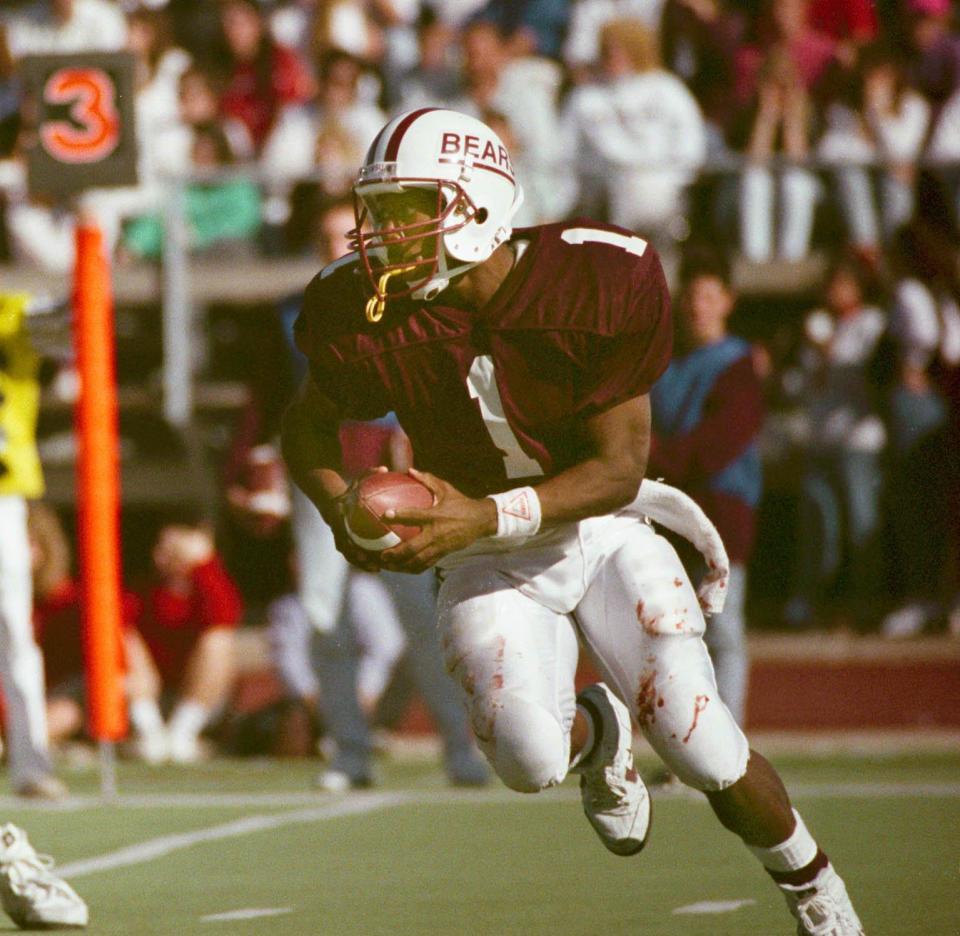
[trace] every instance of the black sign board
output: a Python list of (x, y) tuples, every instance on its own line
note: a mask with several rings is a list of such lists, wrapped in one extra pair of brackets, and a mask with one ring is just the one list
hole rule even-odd
[(134, 113), (134, 58), (129, 52), (36, 55), (24, 57), (19, 65), (28, 91), (24, 117), (28, 132), (28, 181), (31, 194), (51, 196), (69, 196), (91, 187), (131, 185), (137, 183), (137, 152)]

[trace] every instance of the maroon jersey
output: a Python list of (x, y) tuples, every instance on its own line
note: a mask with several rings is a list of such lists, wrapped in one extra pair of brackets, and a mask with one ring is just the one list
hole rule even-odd
[(585, 419), (646, 392), (669, 363), (672, 339), (669, 296), (656, 250), (628, 232), (602, 223), (567, 223), (515, 231), (513, 243), (528, 242), (525, 251), (489, 303), (477, 312), (443, 304), (444, 294), (431, 303), (402, 300), (389, 304), (385, 318), (375, 325), (365, 320), (366, 280), (362, 266), (346, 257), (328, 267), (310, 283), (296, 328), (296, 343), (309, 361), (311, 375), (321, 392), (337, 404), (344, 419), (369, 420), (393, 411), (412, 442), (416, 466), (441, 477), (472, 497), (516, 487), (517, 481), (547, 478), (591, 455), (584, 432)]

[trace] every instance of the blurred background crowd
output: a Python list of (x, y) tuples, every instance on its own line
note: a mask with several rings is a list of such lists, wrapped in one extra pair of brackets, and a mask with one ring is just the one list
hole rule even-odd
[(164, 176), (203, 175), (232, 165), (245, 169), (229, 182), (190, 189), (187, 208), (193, 245), (200, 249), (221, 241), (253, 239), (261, 251), (303, 250), (315, 237), (316, 207), (347, 194), (357, 164), (376, 130), (392, 113), (424, 105), (445, 105), (472, 113), (492, 124), (508, 143), (527, 191), (520, 223), (538, 223), (581, 213), (642, 230), (667, 250), (691, 237), (722, 239), (753, 261), (802, 259), (813, 245), (847, 244), (872, 268), (915, 211), (918, 168), (936, 166), (953, 220), (958, 209), (955, 163), (960, 155), (960, 99), (956, 95), (959, 50), (950, 0), (519, 0), (244, 0), (117, 2), (113, 0), (9, 0), (4, 5), (0, 65), (0, 155), (13, 161), (5, 170), (7, 248), (15, 258), (63, 269), (70, 253), (56, 209), (28, 202), (17, 177), (18, 59), (37, 52), (128, 49), (136, 56), (140, 183), (135, 189), (90, 198), (122, 257), (152, 257), (161, 249), (157, 217)]
[[(61, 274), (72, 267), (74, 208), (27, 195), (18, 62), (32, 53), (127, 49), (135, 56), (139, 184), (85, 193), (80, 202), (104, 230), (117, 270), (163, 263), (170, 191), (176, 190), (192, 256), (262, 266), (291, 255), (325, 262), (342, 254), (353, 219), (350, 186), (368, 144), (391, 114), (427, 104), (453, 107), (482, 118), (506, 141), (526, 193), (519, 225), (584, 216), (633, 228), (658, 247), (673, 285), (678, 329), (676, 360), (654, 396), (655, 436), (650, 472), (697, 495), (725, 538), (734, 566), (732, 627), (714, 629), (742, 662), (743, 621), (756, 630), (844, 629), (894, 638), (960, 630), (960, 34), (951, 0), (150, 0), (7, 0), (0, 7), (0, 264)], [(318, 686), (333, 685), (349, 655), (357, 706), (332, 717), (341, 753), (331, 785), (368, 781), (366, 725), (390, 721), (406, 692), (404, 667), (419, 639), (389, 588), (379, 594), (367, 576), (339, 573), (303, 587), (304, 553), (321, 535), (297, 536), (297, 494), (289, 490), (274, 446), (281, 413), (303, 369), (289, 338), (304, 283), (291, 282), (278, 300), (243, 311), (213, 304), (205, 310), (206, 354), (200, 377), (241, 381), (247, 392), (229, 413), (196, 418), (215, 497), (184, 489), (179, 504), (130, 506), (123, 521), (130, 603), (131, 712), (145, 758), (192, 758), (198, 734), (234, 684), (228, 660), (238, 623), (265, 629), (288, 696), (308, 704), (272, 713), (315, 734)], [(35, 511), (37, 621), (41, 641), (76, 612), (68, 545), (56, 528), (73, 510), (67, 501)], [(117, 309), (120, 382), (155, 388), (159, 378), (157, 308)], [(403, 430), (389, 424), (348, 428), (345, 443), (355, 473), (377, 463), (405, 465)], [(51, 732), (78, 730), (77, 660), (49, 675)], [(453, 720), (445, 731), (450, 779), (473, 783), (481, 775)], [(41, 453), (53, 464), (67, 445), (53, 405), (41, 421)], [(124, 439), (131, 449), (179, 451), (160, 427)], [(353, 614), (350, 651), (339, 637), (311, 658), (310, 633), (342, 635), (338, 621)], [(70, 361), (50, 375), (46, 398), (70, 397)], [(234, 746), (263, 747), (264, 724), (234, 729)], [(731, 697), (743, 692), (744, 673), (725, 676)], [(179, 693), (176, 707), (158, 705), (165, 686)]]

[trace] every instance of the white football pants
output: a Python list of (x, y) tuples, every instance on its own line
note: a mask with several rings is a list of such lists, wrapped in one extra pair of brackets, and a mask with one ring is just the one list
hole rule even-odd
[(33, 636), (31, 554), (27, 530), (25, 500), (19, 496), (0, 496), (0, 676), (6, 704), (6, 732), (11, 780), (14, 789), (49, 773), (51, 769), (48, 751), (43, 660)]
[(722, 790), (744, 776), (749, 755), (747, 740), (719, 696), (713, 669), (703, 638), (705, 623), (693, 588), (672, 546), (640, 519), (607, 517), (584, 522), (568, 548), (569, 568), (583, 571), (575, 606), (565, 614), (518, 590), (516, 568), (524, 566), (524, 548), (457, 564), (444, 572), (440, 595), (440, 632), (447, 667), (462, 686), (476, 739), (495, 771), (509, 788), (532, 793), (561, 782), (568, 771), (571, 727), (576, 709), (574, 681), (580, 642), (602, 679), (630, 709), (633, 718), (662, 760), (685, 783), (702, 791)]

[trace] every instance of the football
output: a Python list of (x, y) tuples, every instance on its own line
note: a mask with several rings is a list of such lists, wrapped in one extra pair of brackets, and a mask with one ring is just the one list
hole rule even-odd
[(388, 509), (421, 508), (433, 506), (433, 493), (424, 485), (408, 474), (397, 472), (372, 472), (359, 480), (348, 505), (345, 516), (346, 529), (352, 540), (363, 549), (372, 552), (378, 552), (400, 544), (419, 533), (420, 527), (392, 524), (384, 520), (383, 516)]

